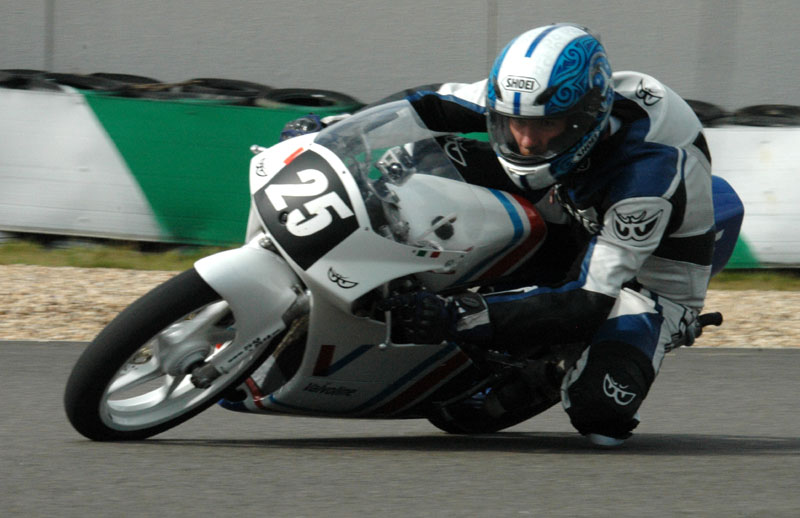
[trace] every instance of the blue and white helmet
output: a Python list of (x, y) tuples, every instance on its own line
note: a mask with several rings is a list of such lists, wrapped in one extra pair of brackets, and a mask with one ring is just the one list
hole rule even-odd
[[(599, 40), (584, 28), (570, 24), (555, 24), (534, 29), (520, 35), (507, 45), (495, 60), (487, 84), (487, 125), (491, 144), (500, 162), (516, 185), (526, 189), (541, 189), (565, 180), (598, 141), (608, 125), (614, 94), (611, 78), (611, 69), (604, 49)], [(547, 143), (545, 148), (534, 153), (521, 151), (510, 129), (510, 125), (521, 120), (530, 123), (556, 124), (565, 129)]]

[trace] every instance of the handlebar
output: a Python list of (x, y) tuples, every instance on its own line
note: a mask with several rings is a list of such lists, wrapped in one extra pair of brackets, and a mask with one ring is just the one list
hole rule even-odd
[(701, 328), (711, 325), (716, 326), (720, 326), (723, 322), (723, 317), (721, 313), (717, 312), (708, 313), (699, 315), (697, 319), (698, 323)]
[(689, 347), (693, 345), (696, 339), (702, 335), (704, 326), (720, 326), (723, 321), (723, 317), (721, 313), (717, 312), (712, 312), (699, 315), (695, 321), (686, 328), (685, 333), (681, 334), (666, 345), (667, 352), (681, 346)]

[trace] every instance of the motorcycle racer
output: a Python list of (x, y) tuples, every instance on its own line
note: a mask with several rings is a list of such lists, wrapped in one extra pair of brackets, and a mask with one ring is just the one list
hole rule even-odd
[[(393, 313), (393, 331), (400, 338), (411, 336), (434, 341), (445, 339), (486, 343), (493, 348), (524, 353), (531, 339), (559, 344), (582, 342), (588, 344), (578, 361), (560, 378), (560, 398), (573, 426), (594, 443), (611, 447), (622, 443), (639, 423), (638, 411), (659, 370), (665, 354), (688, 331), (702, 309), (710, 276), (715, 237), (709, 153), (700, 122), (690, 107), (675, 92), (651, 76), (636, 72), (612, 72), (604, 47), (588, 29), (570, 24), (555, 24), (529, 30), (512, 40), (499, 54), (487, 79), (471, 84), (448, 83), (404, 91), (394, 97), (408, 99), (431, 130), (447, 132), (488, 132), (489, 144), (464, 141), (468, 166), (462, 171), (469, 182), (524, 194), (538, 205), (552, 228), (579, 227), (580, 239), (569, 239), (572, 246), (582, 247), (566, 280), (558, 284), (524, 283), (503, 291), (446, 298), (426, 292), (396, 295), (384, 303)], [(490, 403), (497, 413), (514, 403), (503, 399), (504, 391), (496, 391)], [(548, 237), (559, 248), (566, 241)]]

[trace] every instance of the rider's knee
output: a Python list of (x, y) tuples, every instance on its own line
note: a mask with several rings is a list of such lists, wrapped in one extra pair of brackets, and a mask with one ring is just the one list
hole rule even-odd
[(621, 342), (600, 342), (587, 349), (575, 367), (568, 372), (562, 386), (562, 399), (567, 413), (574, 427), (582, 434), (594, 433), (621, 438), (627, 437), (638, 424), (637, 411), (646, 396), (655, 377), (655, 372), (648, 357), (634, 346)]

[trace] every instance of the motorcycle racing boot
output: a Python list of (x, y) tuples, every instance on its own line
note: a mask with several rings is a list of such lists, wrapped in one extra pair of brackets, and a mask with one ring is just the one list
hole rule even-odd
[(586, 346), (582, 343), (566, 343), (550, 347), (538, 355), (535, 359), (529, 360), (528, 365), (517, 370), (516, 374), (511, 379), (497, 387), (488, 394), (486, 400), (486, 409), (489, 414), (496, 417), (510, 411), (521, 408), (531, 408), (537, 406), (543, 411), (561, 400), (561, 386), (566, 373), (578, 360)]
[[(594, 445), (603, 448), (615, 448), (621, 446), (633, 434), (629, 432), (625, 437), (617, 437), (596, 433), (587, 433), (583, 435)], [(637, 425), (640, 421), (640, 417), (638, 411), (631, 419), (635, 420)]]
[(591, 433), (586, 435), (588, 439), (593, 445), (605, 448), (614, 448), (619, 446), (624, 443), (625, 439), (617, 438), (600, 434)]

